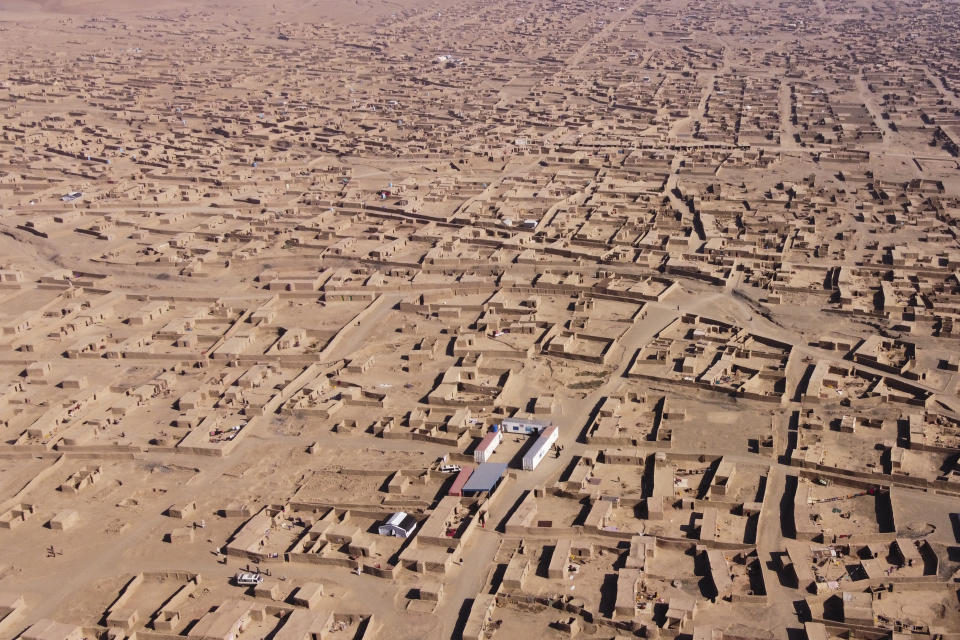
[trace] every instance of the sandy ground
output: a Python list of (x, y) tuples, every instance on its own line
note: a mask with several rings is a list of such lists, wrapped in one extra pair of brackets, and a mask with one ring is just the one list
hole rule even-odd
[[(38, 637), (46, 619), (67, 625), (57, 637), (105, 638), (111, 625), (140, 635), (162, 630), (187, 639), (215, 619), (232, 638), (282, 638), (302, 615), (331, 637), (448, 638), (540, 634), (598, 638), (656, 626), (683, 636), (708, 628), (742, 638), (797, 640), (810, 620), (842, 623), (831, 604), (840, 595), (920, 576), (917, 590), (871, 601), (873, 634), (929, 620), (925, 633), (957, 632), (953, 598), (959, 524), (951, 519), (960, 490), (960, 361), (956, 356), (960, 199), (956, 113), (960, 80), (950, 47), (957, 16), (945, 2), (890, 9), (861, 2), (727, 6), (538, 0), (529, 3), (356, 0), (136, 4), (79, 0), (15, 0), (0, 7), (0, 608), (0, 637)], [(559, 429), (556, 443), (533, 471), (521, 467), (534, 438), (508, 435), (490, 460), (510, 467), (494, 495), (460, 497), (454, 521), (437, 522), (453, 478), (440, 464), (467, 466), (488, 430), (510, 416), (537, 418)], [(412, 540), (381, 537), (378, 525), (399, 510), (418, 520)], [(243, 568), (267, 570), (275, 595), (256, 594), (231, 580)], [(619, 581), (648, 543), (636, 609)], [(574, 577), (549, 578), (550, 551), (567, 543)], [(821, 571), (817, 596), (783, 565), (789, 548), (800, 571)], [(602, 419), (639, 423), (621, 433), (606, 424), (608, 442), (587, 442), (592, 428)], [(324, 593), (310, 608), (295, 599), (296, 588), (319, 581)], [(438, 545), (424, 530), (455, 531), (468, 521), (467, 533)], [(917, 548), (917, 564), (899, 567), (898, 544)], [(697, 605), (673, 630), (667, 610)], [(727, 570), (735, 577), (729, 593), (714, 592)], [(846, 560), (822, 565), (822, 545)], [(561, 592), (569, 614), (545, 606)], [(500, 597), (488, 618), (480, 607), (492, 593)]]

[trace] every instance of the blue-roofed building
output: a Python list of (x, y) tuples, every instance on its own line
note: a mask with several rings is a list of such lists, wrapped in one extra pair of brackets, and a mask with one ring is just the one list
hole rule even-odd
[(500, 482), (508, 467), (507, 463), (481, 463), (471, 475), (462, 489), (462, 493), (465, 497), (484, 493), (492, 494)]

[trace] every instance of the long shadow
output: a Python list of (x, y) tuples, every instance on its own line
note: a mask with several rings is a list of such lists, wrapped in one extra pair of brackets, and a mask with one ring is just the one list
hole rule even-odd
[[(529, 436), (518, 436), (525, 439), (513, 457), (508, 462), (509, 468), (522, 469), (522, 464), (523, 458), (526, 454), (533, 446), (538, 439), (538, 435), (534, 434)], [(505, 433), (504, 437), (507, 437)]]
[(705, 552), (697, 553), (694, 549), (693, 553), (694, 569), (694, 575), (699, 577), (698, 586), (701, 596), (706, 599), (711, 600), (715, 599), (719, 594), (713, 579), (707, 560), (707, 555)]
[(785, 479), (785, 486), (779, 507), (780, 511), (780, 520), (781, 536), (787, 538), (796, 539), (796, 526), (794, 514), (795, 495), (797, 490), (798, 482), (797, 476), (791, 475), (787, 475)]
[[(441, 373), (436, 375), (430, 389), (436, 388), (441, 382), (443, 378), (443, 374)], [(429, 399), (428, 395), (425, 395), (420, 398), (419, 402), (423, 404), (429, 404)], [(447, 355), (452, 355), (454, 339), (451, 339), (449, 349), (450, 353)]]
[(543, 577), (547, 577), (548, 573), (549, 565), (553, 558), (553, 555), (556, 551), (556, 545), (545, 545), (542, 549), (536, 569), (536, 575)]
[(756, 493), (754, 499), (755, 502), (762, 503), (764, 498), (767, 484), (768, 480), (767, 476), (761, 476), (759, 480)]
[(823, 602), (823, 617), (825, 620), (829, 620), (841, 622), (844, 620), (843, 607), (843, 602), (840, 596), (836, 595), (832, 595)]
[(806, 640), (807, 636), (806, 630), (802, 628), (786, 628), (787, 636), (787, 640)]
[(575, 455), (571, 457), (569, 462), (565, 468), (558, 476), (561, 482), (564, 482), (568, 480), (581, 459), (581, 456)]
[(457, 621), (451, 634), (451, 640), (458, 640), (462, 639), (466, 623), (475, 600), (472, 598), (466, 598), (463, 602), (460, 608)]
[(748, 572), (748, 577), (751, 590), (754, 594), (761, 595), (766, 595), (766, 587), (763, 578), (762, 571), (759, 560), (750, 565)]
[(499, 563), (490, 579), (490, 588), (488, 592), (490, 594), (495, 594), (503, 580), (507, 569), (507, 563)]
[(447, 478), (442, 481), (437, 495), (432, 506), (435, 507), (437, 502), (444, 497), (448, 495), (450, 489), (455, 482), (458, 475), (458, 473), (450, 473)]
[(955, 540), (960, 545), (960, 512), (955, 512), (950, 514), (950, 519)]
[(372, 619), (371, 617), (366, 617), (361, 620), (356, 631), (354, 635), (353, 640), (361, 640), (367, 636), (368, 627), (370, 626)]
[(652, 620), (655, 625), (662, 628), (666, 623), (666, 614), (669, 607), (668, 603), (658, 603), (654, 604)]
[[(390, 556), (386, 563), (394, 566), (400, 563), (400, 558), (404, 550), (412, 545), (416, 535), (411, 535), (404, 539), (402, 543), (396, 552)], [(415, 534), (420, 532), (420, 526), (418, 526)]]
[(946, 457), (943, 463), (940, 467), (940, 471), (945, 474), (948, 474), (956, 467), (960, 461), (960, 454), (953, 454)]
[(660, 430), (663, 420), (663, 416), (666, 399), (666, 395), (659, 400), (657, 402), (654, 408), (654, 416), (653, 425), (649, 434), (647, 435), (646, 440), (655, 442), (658, 439)]
[(794, 569), (788, 569), (785, 567), (786, 559), (786, 554), (782, 552), (771, 553), (771, 560), (766, 563), (766, 567), (777, 576), (780, 585), (788, 588), (795, 589), (799, 587), (799, 583)]
[(892, 455), (891, 457), (892, 448), (883, 447), (879, 442), (875, 448), (882, 448), (880, 456), (880, 464), (884, 474), (890, 474), (892, 471)]
[(581, 508), (573, 522), (573, 526), (580, 526), (584, 524), (589, 513), (592, 507), (592, 503), (589, 498), (585, 498), (580, 501)]
[(626, 377), (627, 373), (631, 371), (637, 360), (640, 354), (642, 349), (639, 348), (635, 350), (621, 376), (622, 377)]
[(774, 393), (781, 395), (785, 394), (787, 381), (786, 376), (776, 381), (774, 385)]
[(388, 490), (391, 479), (396, 475), (396, 471), (392, 473), (387, 473), (378, 489), (378, 493), (388, 493)]
[(629, 541), (621, 541), (618, 545), (618, 552), (617, 557), (612, 566), (615, 571), (625, 568), (628, 554), (629, 552)]
[(829, 268), (825, 273), (824, 280), (822, 285), (824, 290), (828, 290), (832, 289), (834, 272), (836, 268)]
[(645, 499), (649, 498), (653, 493), (654, 487), (654, 469), (655, 465), (653, 463), (655, 454), (651, 454), (644, 460), (643, 475), (641, 481), (641, 496)]
[(701, 480), (698, 486), (698, 492), (697, 497), (700, 499), (706, 499), (707, 494), (716, 474), (717, 469), (720, 463), (720, 458), (711, 464), (705, 473), (701, 474)]
[(606, 396), (599, 399), (591, 410), (589, 415), (577, 437), (577, 442), (586, 443), (586, 438), (589, 430), (595, 422), (602, 404)]
[(810, 364), (805, 371), (797, 385), (793, 400), (797, 402), (801, 401), (801, 398), (804, 392), (808, 390), (809, 382), (816, 365)]
[(889, 491), (877, 491), (875, 494), (875, 508), (878, 526), (880, 533), (888, 533), (896, 531), (892, 504)]
[[(277, 635), (282, 633), (283, 625), (285, 625), (290, 615), (286, 613), (277, 613), (273, 616), (279, 619), (278, 620), (274, 627), (264, 638), (264, 640), (274, 640), (277, 636)], [(360, 627), (364, 626), (362, 622)]]
[(923, 576), (932, 576), (938, 574), (939, 564), (939, 558), (936, 552), (928, 545), (921, 545), (919, 549), (924, 568), (923, 571)]
[(21, 635), (26, 632), (29, 628), (29, 626), (21, 629), (22, 630), (18, 633), (13, 634), (11, 637), (15, 638), (19, 638), (23, 636)]
[(617, 584), (617, 574), (605, 574), (600, 590), (601, 596), (598, 610), (602, 616), (609, 619), (613, 617), (616, 602)]
[[(200, 621), (202, 614), (201, 616), (192, 620), (183, 630), (183, 634), (189, 634), (197, 625)], [(211, 606), (205, 613), (209, 613), (215, 611), (216, 606)]]
[(698, 512), (691, 512), (687, 523), (679, 527), (685, 538), (691, 540), (698, 540), (701, 533), (701, 523), (702, 512), (696, 511)]
[(807, 600), (798, 600), (793, 602), (794, 608), (798, 618), (798, 622), (803, 623), (812, 620), (812, 614), (806, 601)]
[(493, 527), (495, 531), (505, 532), (505, 525), (515, 512), (523, 500), (529, 492), (529, 490), (523, 492), (513, 505), (504, 515), (498, 523)]
[(909, 448), (909, 421), (905, 419), (901, 419), (897, 421), (897, 438), (898, 446), (905, 448)]
[(639, 502), (634, 506), (633, 511), (633, 515), (636, 519), (641, 520), (648, 519), (649, 510), (647, 504), (645, 500)]
[[(480, 443), (483, 441), (483, 438), (478, 438), (474, 437), (470, 442), (464, 450), (464, 454), (472, 457)], [(486, 435), (486, 432), (483, 434)]]
[(705, 240), (706, 236), (703, 224), (699, 214), (695, 215), (693, 220), (694, 224), (694, 230), (697, 234), (701, 241)]
[(798, 442), (799, 418), (799, 411), (793, 411), (788, 422), (787, 441), (785, 450), (783, 455), (779, 457), (778, 461), (782, 464), (789, 464), (794, 450), (796, 450)]
[(755, 513), (748, 518), (745, 526), (744, 539), (744, 544), (756, 544), (756, 541), (758, 532), (759, 518), (759, 513)]

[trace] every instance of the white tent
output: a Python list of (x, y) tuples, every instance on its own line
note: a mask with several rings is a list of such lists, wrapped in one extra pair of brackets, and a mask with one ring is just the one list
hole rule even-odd
[(417, 521), (411, 516), (406, 513), (401, 511), (393, 514), (379, 526), (378, 531), (380, 535), (390, 535), (403, 538), (409, 537), (417, 527)]

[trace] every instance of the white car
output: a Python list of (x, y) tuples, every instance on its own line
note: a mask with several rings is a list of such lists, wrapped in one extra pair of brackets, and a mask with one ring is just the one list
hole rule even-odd
[(458, 473), (461, 471), (461, 467), (459, 465), (451, 464), (445, 464), (440, 466), (439, 471), (446, 473)]
[(261, 584), (264, 578), (262, 574), (246, 571), (238, 571), (234, 578), (235, 584), (239, 586), (256, 586)]

